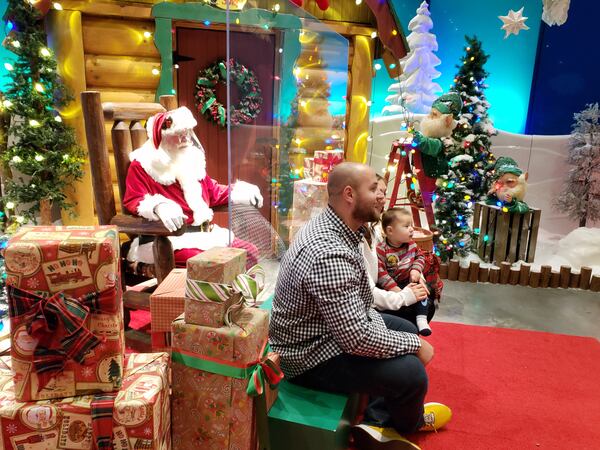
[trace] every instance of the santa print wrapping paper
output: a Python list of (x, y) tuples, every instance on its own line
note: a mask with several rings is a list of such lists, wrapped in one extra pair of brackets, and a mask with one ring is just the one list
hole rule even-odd
[(19, 401), (41, 400), (101, 392), (117, 391), (121, 385), (124, 344), (124, 336), (119, 254), (119, 240), (116, 226), (94, 227), (24, 227), (10, 240), (5, 252), (11, 326), (11, 344), (12, 367), (15, 373), (15, 396)]
[[(66, 449), (91, 450), (95, 448), (94, 443), (93, 420), (92, 405), (95, 396), (90, 395), (33, 402), (20, 402), (15, 400), (10, 358), (3, 356), (0, 360), (0, 449), (11, 450), (47, 450)], [(121, 390), (117, 393), (109, 424), (108, 433), (113, 432), (113, 448), (117, 450), (170, 450), (170, 405), (168, 375), (169, 363), (168, 355), (164, 353), (153, 354), (131, 354), (126, 357), (124, 380)]]
[(193, 449), (214, 450), (253, 450), (256, 444), (254, 405), (253, 398), (247, 395), (248, 380), (229, 377), (193, 368), (178, 362), (177, 352), (212, 360), (225, 361), (239, 365), (249, 364), (258, 360), (264, 348), (268, 334), (268, 311), (252, 308), (245, 308), (240, 314), (232, 327), (215, 328), (186, 324), (181, 317), (173, 322), (173, 346), (172, 427), (173, 447), (179, 450)]

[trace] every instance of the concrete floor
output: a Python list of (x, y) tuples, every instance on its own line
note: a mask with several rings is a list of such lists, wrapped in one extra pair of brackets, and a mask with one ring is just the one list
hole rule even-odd
[(595, 292), (572, 289), (533, 288), (518, 286), (483, 283), (468, 283), (444, 280), (445, 286), (440, 306), (433, 320), (441, 321), (510, 328), (526, 329), (581, 336), (589, 336), (600, 340), (600, 294)]
[[(468, 283), (444, 280), (445, 286), (440, 306), (433, 321), (451, 322), (478, 325), (534, 330), (581, 336), (590, 336), (600, 340), (600, 293), (574, 289), (547, 289), (484, 283)], [(279, 266), (278, 260), (264, 260), (260, 263), (265, 269), (267, 276), (265, 296), (273, 292)]]

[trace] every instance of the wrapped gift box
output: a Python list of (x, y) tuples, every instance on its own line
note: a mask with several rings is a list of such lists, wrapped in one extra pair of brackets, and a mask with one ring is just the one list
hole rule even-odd
[(169, 274), (150, 296), (152, 347), (153, 351), (170, 351), (170, 345), (171, 323), (184, 312), (185, 297), (186, 269), (173, 269)]
[(314, 157), (305, 157), (303, 161), (303, 177), (306, 179), (311, 179), (313, 178), (314, 168)]
[[(192, 297), (187, 290), (184, 305), (184, 317), (186, 323), (215, 327), (222, 327), (225, 323), (224, 318), (227, 311), (234, 305), (238, 304), (241, 298), (241, 294), (235, 294), (228, 296), (228, 298), (222, 302), (208, 302)], [(195, 280), (187, 280), (188, 286), (190, 282)]]
[(121, 385), (124, 344), (124, 338), (118, 233), (115, 226), (95, 227), (24, 227), (10, 240), (5, 253), (10, 312), (12, 368), (15, 372), (15, 396), (20, 401), (39, 400), (118, 390)]
[[(220, 327), (225, 324), (224, 317), (232, 305), (239, 303), (241, 296), (230, 292), (229, 286), (237, 276), (245, 272), (246, 262), (246, 250), (234, 248), (215, 247), (191, 258), (186, 262), (188, 267), (186, 284), (184, 313), (186, 323), (215, 327)], [(203, 282), (217, 283), (219, 286), (215, 289), (208, 288), (211, 292), (207, 292)], [(214, 297), (211, 301), (208, 297)]]
[(106, 423), (106, 418), (96, 412), (92, 412), (95, 397), (90, 395), (34, 402), (18, 402), (15, 398), (14, 386), (9, 357), (0, 358), (0, 448), (15, 450), (68, 449), (93, 450), (101, 429), (107, 432), (105, 437), (109, 440), (112, 431), (114, 449), (123, 450), (127, 449), (166, 450), (171, 449), (170, 432), (170, 405), (168, 375), (169, 356), (163, 352), (158, 354), (134, 354), (126, 356), (125, 363), (124, 382), (120, 391), (111, 395), (114, 399), (110, 421), (106, 427), (98, 426), (99, 421)]
[(328, 181), (328, 174), (332, 171), (334, 167), (342, 162), (344, 157), (344, 150), (319, 150), (314, 152), (314, 156), (313, 179), (324, 182)]
[[(268, 333), (268, 311), (251, 308), (245, 308), (236, 320), (236, 324), (230, 327), (212, 328), (184, 323), (182, 316), (173, 322), (173, 371), (172, 428), (173, 446), (179, 450), (203, 448), (205, 450), (250, 450), (256, 447), (254, 404), (253, 399), (247, 393), (248, 379), (241, 379), (214, 373), (220, 370), (206, 371), (217, 366), (231, 366), (239, 368), (255, 364), (259, 360), (266, 344)], [(197, 414), (189, 414), (193, 410)]]
[(187, 275), (189, 279), (206, 281), (217, 283), (230, 284), (238, 274), (245, 272), (246, 262), (246, 250), (237, 248), (225, 247), (215, 247), (199, 254), (187, 260)]
[(327, 183), (306, 179), (294, 181), (293, 199), (292, 220), (297, 226), (309, 220), (313, 217), (321, 213), (327, 206), (328, 202)]

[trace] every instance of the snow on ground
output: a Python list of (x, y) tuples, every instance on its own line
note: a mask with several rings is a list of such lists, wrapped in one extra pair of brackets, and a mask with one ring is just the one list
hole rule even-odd
[[(548, 232), (542, 229), (539, 230), (535, 258), (532, 264), (532, 270), (539, 271), (542, 265), (550, 265), (554, 270), (559, 271), (561, 265), (570, 266), (573, 271), (579, 271), (582, 266), (592, 267), (593, 274), (600, 274), (600, 228), (590, 228), (582, 227), (574, 230), (565, 236)], [(472, 253), (460, 260), (461, 266), (467, 267), (471, 261), (478, 261), (482, 267), (489, 267), (493, 265), (480, 260), (477, 254)], [(519, 261), (512, 265), (517, 268), (523, 261)]]

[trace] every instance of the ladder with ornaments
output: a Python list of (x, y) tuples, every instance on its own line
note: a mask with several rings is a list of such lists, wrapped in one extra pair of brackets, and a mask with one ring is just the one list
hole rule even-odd
[[(407, 206), (411, 208), (415, 227), (422, 227), (419, 211), (424, 210), (428, 223), (429, 227), (434, 226), (435, 222), (432, 205), (430, 204), (424, 204), (422, 195), (416, 191), (418, 184), (423, 184), (425, 174), (422, 168), (420, 153), (416, 151), (410, 139), (402, 139), (393, 141), (389, 156), (384, 178), (388, 185), (393, 172), (394, 173), (392, 193), (389, 199), (388, 208), (399, 206)], [(405, 189), (406, 193), (401, 192), (400, 186), (404, 181), (406, 185)]]

